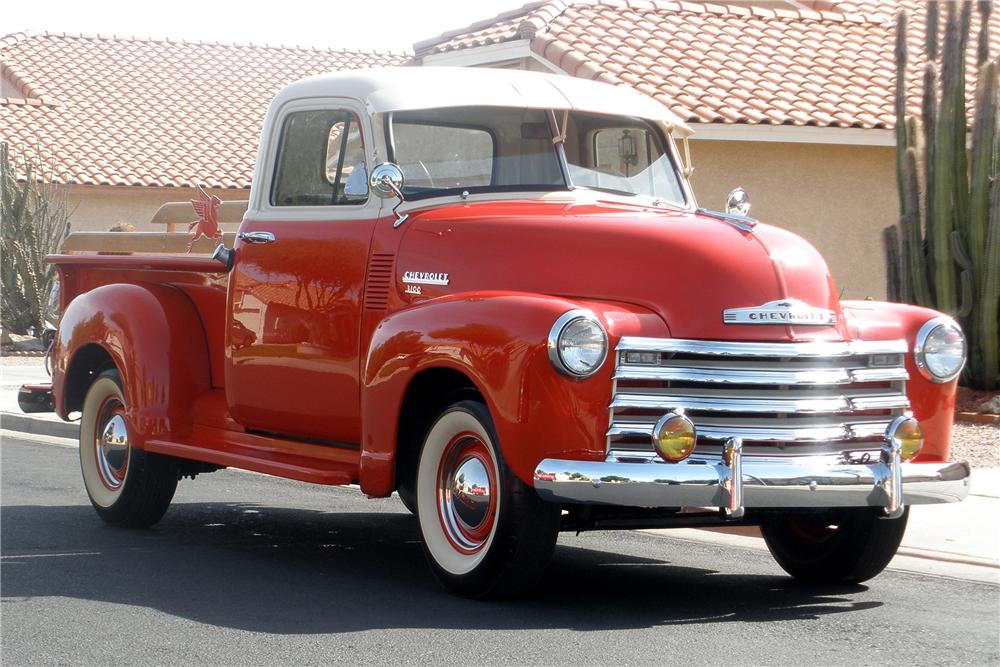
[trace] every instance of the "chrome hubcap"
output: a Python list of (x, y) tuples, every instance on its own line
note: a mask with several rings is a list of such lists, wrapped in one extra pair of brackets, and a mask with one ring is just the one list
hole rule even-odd
[(122, 406), (115, 401), (115, 405), (105, 405), (103, 421), (104, 425), (96, 439), (95, 453), (102, 482), (111, 489), (116, 489), (120, 487), (124, 480), (129, 458), (129, 446), (127, 429), (124, 418), (121, 412)]
[(456, 517), (468, 528), (474, 528), (482, 524), (488, 514), (490, 495), (490, 484), (485, 467), (479, 459), (470, 457), (460, 464), (451, 480), (451, 501)]
[(447, 537), (455, 548), (466, 553), (475, 553), (484, 546), (491, 534), (496, 514), (496, 475), (492, 459), (486, 445), (476, 436), (467, 434), (455, 438), (446, 449), (441, 464), (439, 476), (438, 499), (439, 515)]

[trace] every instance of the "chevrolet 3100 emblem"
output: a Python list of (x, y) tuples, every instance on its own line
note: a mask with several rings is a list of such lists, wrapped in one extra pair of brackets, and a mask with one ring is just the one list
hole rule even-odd
[(409, 271), (405, 271), (403, 275), (402, 282), (408, 284), (445, 285), (449, 284), (449, 273)]
[(836, 314), (832, 311), (825, 309), (813, 307), (799, 300), (793, 299), (786, 299), (769, 302), (755, 307), (727, 309), (723, 311), (723, 319), (725, 324), (768, 324), (810, 326), (826, 326), (836, 324)]

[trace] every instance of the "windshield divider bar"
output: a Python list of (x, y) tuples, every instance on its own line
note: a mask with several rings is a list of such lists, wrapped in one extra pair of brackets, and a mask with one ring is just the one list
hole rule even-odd
[(561, 170), (568, 190), (574, 190), (574, 186), (571, 178), (564, 146), (568, 121), (568, 110), (563, 110), (563, 117), (562, 130), (560, 132), (554, 109), (549, 109), (547, 113), (553, 135), (552, 141), (555, 146)]

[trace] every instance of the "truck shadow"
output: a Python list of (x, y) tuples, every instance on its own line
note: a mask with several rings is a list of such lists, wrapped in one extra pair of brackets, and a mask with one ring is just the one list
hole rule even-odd
[[(340, 633), (379, 628), (525, 629), (562, 627), (581, 631), (652, 627), (666, 625), (779, 620), (814, 620), (828, 614), (856, 612), (881, 606), (882, 602), (851, 599), (867, 589), (859, 585), (837, 589), (802, 587), (786, 577), (726, 574), (623, 553), (588, 548), (597, 538), (561, 536), (549, 573), (533, 598), (512, 602), (483, 603), (452, 597), (436, 586), (424, 562), (416, 519), (403, 512), (332, 513), (235, 503), (177, 503), (158, 526), (141, 532), (105, 527), (88, 506), (9, 506), (2, 508), (2, 566), (0, 580), (6, 610), (15, 613), (17, 600), (56, 596), (145, 607), (201, 623), (257, 632), (284, 634)], [(661, 538), (622, 533), (621, 540), (657, 540)], [(664, 553), (680, 543), (662, 540)]]

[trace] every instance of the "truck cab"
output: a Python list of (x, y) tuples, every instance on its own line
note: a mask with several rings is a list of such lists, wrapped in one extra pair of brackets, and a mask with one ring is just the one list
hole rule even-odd
[(321, 484), (356, 484), (371, 497), (398, 494), (420, 523), (427, 559), (440, 583), (463, 596), (508, 596), (530, 591), (544, 571), (559, 531), (633, 527), (759, 525), (775, 558), (792, 576), (819, 582), (861, 581), (881, 572), (897, 549), (911, 504), (959, 501), (968, 491), (969, 466), (948, 460), (952, 411), (966, 346), (958, 325), (940, 313), (902, 304), (842, 301), (820, 254), (796, 235), (748, 217), (745, 200), (723, 213), (700, 209), (688, 181), (687, 126), (663, 105), (632, 90), (559, 76), (487, 69), (403, 68), (339, 73), (305, 79), (278, 92), (265, 117), (249, 203), (234, 244), (211, 257), (191, 255), (54, 255), (61, 276), (63, 314), (54, 348), (53, 396), (60, 415), (81, 412), (81, 464), (85, 485), (98, 514), (111, 523), (145, 527), (163, 517), (179, 478), (230, 466)]

